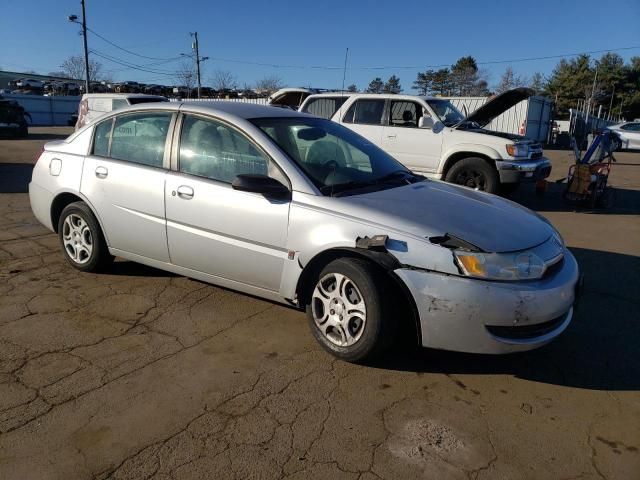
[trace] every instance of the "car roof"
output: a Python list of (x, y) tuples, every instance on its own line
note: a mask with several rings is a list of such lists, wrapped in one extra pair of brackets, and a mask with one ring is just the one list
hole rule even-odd
[(419, 99), (426, 100), (437, 99), (448, 100), (440, 97), (424, 96), (402, 94), (368, 93), (346, 92), (329, 92), (327, 93), (322, 93), (310, 95), (307, 99), (325, 97), (334, 97), (343, 96), (347, 97), (368, 98), (390, 99), (405, 100), (414, 100)]
[(88, 94), (84, 94), (83, 98), (117, 98), (167, 98), (162, 96), (137, 93), (90, 93)]
[(296, 111), (277, 107), (245, 102), (223, 101), (215, 100), (217, 101), (177, 101), (157, 103), (144, 103), (114, 111), (115, 113), (128, 111), (151, 110), (159, 110), (157, 109), (186, 111), (207, 114), (217, 114), (221, 113), (241, 119), (247, 119), (269, 117), (291, 117), (302, 116), (307, 117), (308, 115), (299, 113)]
[(359, 94), (352, 92), (342, 92), (336, 91), (334, 92), (329, 92), (314, 94), (306, 98), (314, 98), (331, 97), (329, 98), (338, 97), (347, 97)]

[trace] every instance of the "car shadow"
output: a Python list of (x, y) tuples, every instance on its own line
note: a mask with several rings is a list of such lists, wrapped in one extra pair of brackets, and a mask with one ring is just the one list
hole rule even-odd
[(34, 166), (32, 164), (10, 163), (0, 163), (0, 193), (24, 193), (28, 192), (28, 185), (31, 180), (32, 172)]
[[(504, 374), (527, 380), (584, 389), (601, 390), (640, 391), (640, 347), (638, 339), (640, 332), (640, 302), (636, 291), (640, 283), (640, 257), (578, 248), (571, 248), (585, 276), (585, 286), (583, 296), (579, 301), (572, 322), (565, 332), (547, 346), (532, 351), (507, 355), (489, 355), (467, 354), (412, 347), (406, 339), (399, 343), (390, 353), (367, 365), (376, 368), (423, 373), (489, 375)], [(454, 379), (462, 388), (466, 388), (459, 379)]]
[(545, 192), (540, 194), (526, 189), (521, 189), (506, 197), (534, 211), (543, 212), (570, 212), (579, 211), (584, 213), (597, 214), (636, 215), (640, 214), (640, 191), (609, 186), (595, 208), (586, 207), (586, 203), (571, 203), (564, 199), (563, 195), (567, 187), (567, 183), (549, 182)]
[(138, 277), (176, 277), (180, 275), (131, 261), (125, 260), (118, 260), (111, 264), (101, 275), (129, 276)]

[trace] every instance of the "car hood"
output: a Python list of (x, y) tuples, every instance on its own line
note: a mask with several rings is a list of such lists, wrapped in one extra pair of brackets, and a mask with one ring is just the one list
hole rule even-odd
[(553, 234), (552, 227), (532, 211), (500, 197), (437, 181), (428, 180), (418, 183), (371, 193), (340, 198), (336, 209), (342, 213), (386, 226), (393, 230), (400, 231), (425, 238), (447, 234), (456, 236), (478, 247), (485, 252), (506, 252), (522, 250), (541, 244)]
[(501, 114), (521, 101), (527, 99), (536, 92), (530, 88), (520, 87), (505, 92), (493, 98), (476, 110), (467, 116), (466, 120), (474, 122), (481, 126), (489, 124), (493, 119)]

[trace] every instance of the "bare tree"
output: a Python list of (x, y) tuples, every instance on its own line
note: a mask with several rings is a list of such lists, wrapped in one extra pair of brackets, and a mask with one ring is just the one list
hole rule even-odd
[(226, 90), (233, 89), (237, 88), (238, 83), (237, 78), (233, 73), (227, 70), (216, 70), (210, 79), (210, 81), (214, 89), (219, 90)]
[(184, 61), (180, 66), (176, 72), (176, 78), (179, 86), (184, 86), (190, 91), (193, 89), (196, 83), (196, 76), (194, 66), (192, 62)]
[[(70, 78), (75, 79), (83, 79), (85, 76), (85, 66), (84, 57), (80, 55), (74, 55), (67, 58), (60, 66), (65, 74)], [(89, 76), (92, 81), (100, 80), (102, 73), (102, 64), (90, 58), (89, 63)]]
[(260, 80), (256, 82), (256, 90), (271, 93), (278, 90), (282, 88), (283, 82), (279, 76), (275, 75), (270, 75), (272, 76), (267, 76)]
[(499, 94), (517, 87), (525, 86), (528, 83), (526, 78), (516, 74), (511, 66), (508, 66), (505, 71), (501, 77), (500, 81), (497, 86), (496, 84), (495, 91), (498, 95)]

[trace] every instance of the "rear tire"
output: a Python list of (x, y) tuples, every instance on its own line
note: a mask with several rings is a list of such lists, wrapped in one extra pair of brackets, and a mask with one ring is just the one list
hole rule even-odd
[(58, 222), (58, 233), (64, 256), (73, 267), (81, 271), (90, 272), (95, 272), (103, 270), (113, 261), (114, 257), (109, 253), (107, 245), (97, 219), (86, 203), (80, 201), (69, 204), (63, 209)]
[(392, 342), (395, 332), (395, 324), (389, 314), (391, 301), (384, 296), (393, 291), (386, 276), (371, 263), (357, 258), (341, 258), (333, 261), (323, 268), (316, 280), (315, 286), (306, 308), (307, 318), (313, 335), (323, 348), (334, 356), (349, 362), (360, 362), (374, 358), (383, 352)]
[(445, 177), (445, 181), (494, 194), (498, 193), (499, 185), (500, 185), (498, 172), (492, 165), (483, 158), (475, 157), (469, 157), (458, 161), (450, 168)]

